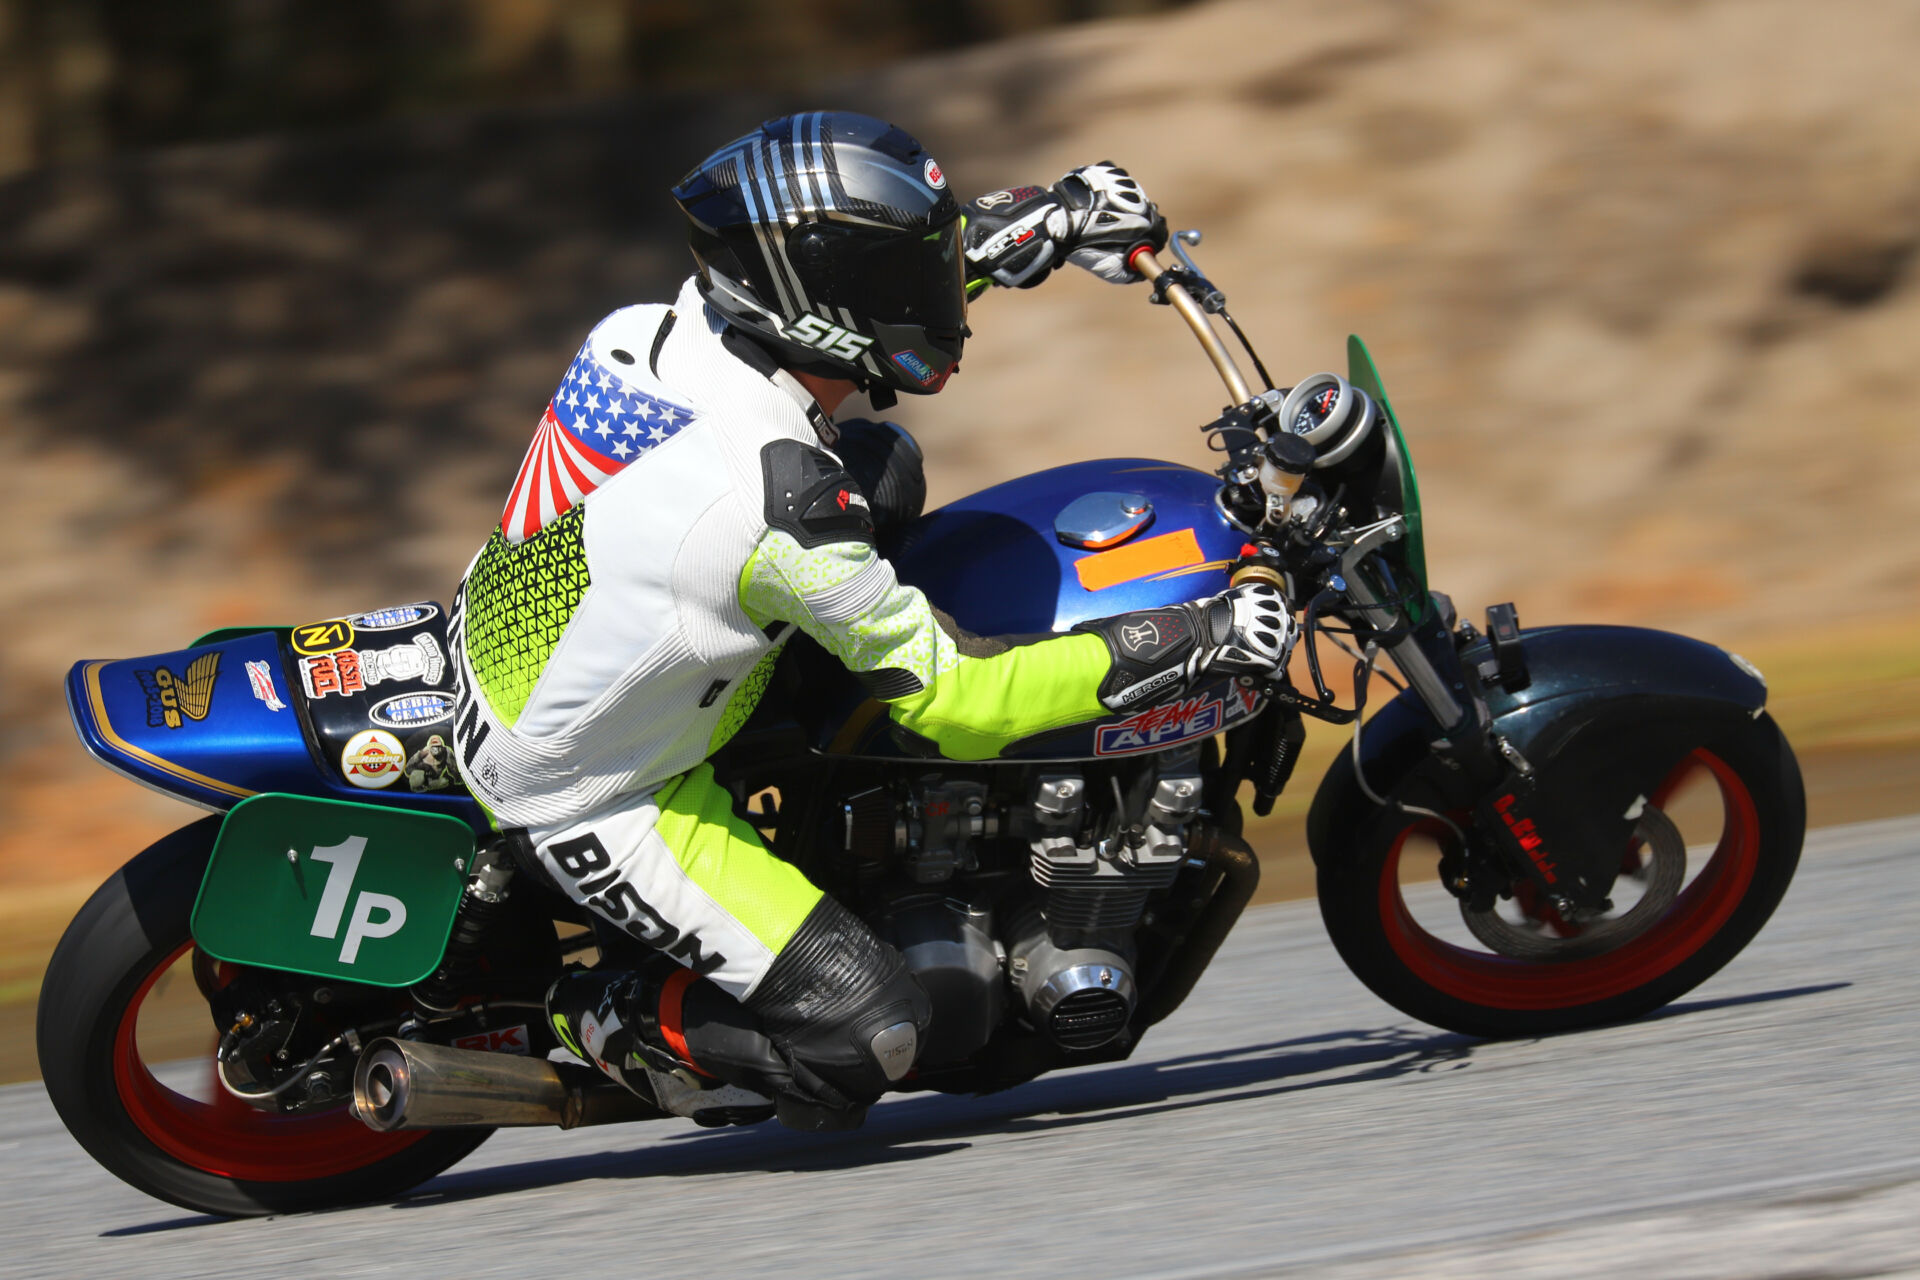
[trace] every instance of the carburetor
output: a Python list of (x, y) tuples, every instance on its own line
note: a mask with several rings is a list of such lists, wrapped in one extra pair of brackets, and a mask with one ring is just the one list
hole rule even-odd
[(957, 871), (977, 870), (978, 860), (970, 845), (974, 839), (997, 835), (998, 821), (987, 809), (988, 788), (983, 783), (949, 778), (938, 774), (925, 774), (914, 783), (904, 822), (904, 863), (914, 881), (923, 885), (949, 881)]

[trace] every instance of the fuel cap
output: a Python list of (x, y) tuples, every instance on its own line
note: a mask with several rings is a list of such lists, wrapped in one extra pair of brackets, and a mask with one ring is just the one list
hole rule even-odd
[(1152, 504), (1144, 494), (1132, 493), (1097, 492), (1082, 495), (1059, 512), (1054, 523), (1056, 535), (1063, 544), (1087, 550), (1100, 550), (1118, 545), (1147, 527), (1155, 517)]

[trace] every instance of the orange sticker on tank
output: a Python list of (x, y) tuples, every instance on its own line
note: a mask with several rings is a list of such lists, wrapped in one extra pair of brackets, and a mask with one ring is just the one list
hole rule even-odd
[(1116, 549), (1087, 556), (1075, 562), (1075, 569), (1082, 587), (1088, 591), (1097, 591), (1159, 573), (1205, 563), (1205, 558), (1192, 528), (1188, 528), (1136, 542)]

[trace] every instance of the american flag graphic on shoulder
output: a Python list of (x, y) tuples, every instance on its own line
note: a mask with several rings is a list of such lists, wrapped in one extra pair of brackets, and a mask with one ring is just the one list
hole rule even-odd
[(687, 408), (627, 386), (619, 375), (594, 359), (591, 339), (581, 348), (548, 405), (520, 469), (501, 520), (502, 532), (511, 543), (520, 543), (578, 503), (639, 456), (673, 436), (693, 421), (695, 414)]

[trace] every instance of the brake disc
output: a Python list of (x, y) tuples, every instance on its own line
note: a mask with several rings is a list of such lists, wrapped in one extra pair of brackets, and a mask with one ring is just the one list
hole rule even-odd
[(1642, 883), (1641, 897), (1623, 912), (1567, 921), (1577, 932), (1562, 936), (1551, 923), (1530, 917), (1512, 920), (1500, 913), (1499, 903), (1484, 911), (1475, 911), (1462, 902), (1462, 918), (1473, 936), (1498, 955), (1538, 962), (1570, 961), (1610, 951), (1643, 934), (1659, 920), (1678, 897), (1686, 876), (1686, 844), (1674, 823), (1660, 810), (1647, 804), (1631, 834), (1640, 851), (1640, 867), (1621, 876)]

